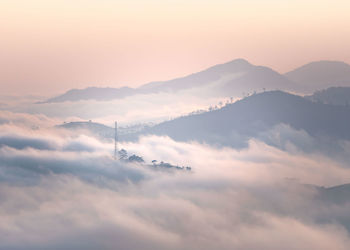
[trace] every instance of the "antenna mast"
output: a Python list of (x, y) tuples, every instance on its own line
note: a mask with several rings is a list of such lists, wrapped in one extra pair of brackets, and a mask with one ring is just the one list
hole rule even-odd
[(118, 149), (117, 146), (118, 137), (117, 130), (117, 120), (115, 123), (115, 130), (114, 145), (114, 159), (117, 160)]

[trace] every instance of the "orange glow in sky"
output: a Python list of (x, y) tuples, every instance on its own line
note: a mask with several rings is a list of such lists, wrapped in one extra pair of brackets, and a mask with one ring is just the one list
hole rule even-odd
[(204, 0), (143, 0), (50, 0), (2, 0), (0, 4), (0, 90), (2, 94), (38, 94), (53, 95), (71, 88), (81, 88), (89, 86), (106, 86), (117, 87), (126, 85), (135, 87), (154, 80), (166, 80), (195, 72), (211, 66), (238, 58), (244, 58), (254, 64), (268, 66), (282, 73), (309, 62), (324, 59), (345, 61), (350, 64), (350, 1), (346, 0), (218, 0), (214, 1)]

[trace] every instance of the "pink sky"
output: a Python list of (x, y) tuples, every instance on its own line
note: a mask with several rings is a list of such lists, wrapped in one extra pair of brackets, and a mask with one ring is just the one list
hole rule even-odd
[(55, 0), (50, 1), (42, 0), (5, 0), (0, 2), (0, 90), (2, 94), (30, 94), (53, 95), (71, 88), (81, 88), (89, 86), (135, 86), (155, 80), (166, 80), (199, 71), (210, 66), (237, 58), (244, 58), (254, 64), (269, 66), (282, 73), (311, 61), (326, 59), (344, 61), (350, 64), (350, 1), (346, 0), (333, 1), (329, 0), (219, 0), (215, 1), (200, 0), (146, 0), (87, 0), (83, 1)]

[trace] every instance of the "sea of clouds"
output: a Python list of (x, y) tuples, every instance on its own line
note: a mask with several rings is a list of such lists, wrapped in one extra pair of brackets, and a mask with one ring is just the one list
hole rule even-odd
[[(305, 132), (292, 130), (284, 126), (274, 128), (270, 133), (249, 141), (248, 147), (239, 150), (227, 147), (219, 147), (191, 142), (176, 142), (167, 137), (147, 136), (136, 142), (122, 143), (119, 147), (141, 156), (149, 164), (153, 159), (191, 167), (193, 171), (160, 171), (150, 166), (116, 161), (112, 157), (113, 143), (103, 142), (93, 137), (53, 128), (59, 119), (50, 117), (2, 111), (0, 118), (0, 249), (198, 249), (347, 249), (350, 244), (350, 199), (337, 203), (331, 202), (322, 193), (322, 188), (348, 183), (350, 179), (350, 167), (343, 157), (335, 157), (320, 150), (308, 150), (297, 148), (298, 143), (312, 146), (314, 142)], [(346, 153), (348, 144), (341, 143)]]
[[(223, 80), (219, 80), (207, 86), (188, 89), (175, 92), (164, 92), (145, 94), (139, 94), (119, 99), (101, 101), (91, 100), (69, 101), (58, 103), (43, 103), (49, 97), (25, 96), (0, 96), (0, 113), (6, 111), (24, 114), (31, 114), (36, 116), (47, 117), (61, 123), (73, 121), (90, 120), (112, 126), (116, 120), (122, 125), (131, 125), (139, 123), (146, 123), (151, 122), (156, 123), (175, 118), (182, 115), (186, 115), (194, 111), (202, 110), (206, 110), (219, 104), (224, 105), (227, 101), (231, 101), (230, 98), (211, 95), (216, 91), (214, 87), (227, 80)], [(231, 100), (236, 100), (243, 94), (240, 92)]]

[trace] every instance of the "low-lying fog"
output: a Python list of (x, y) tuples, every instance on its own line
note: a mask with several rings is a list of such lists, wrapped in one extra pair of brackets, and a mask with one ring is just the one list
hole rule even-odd
[[(350, 170), (348, 163), (331, 156), (315, 152), (306, 153), (291, 144), (282, 150), (255, 139), (250, 140), (249, 147), (240, 150), (190, 142), (176, 142), (167, 137), (151, 136), (141, 137), (139, 141), (119, 144), (119, 149), (124, 148), (131, 154), (141, 155), (147, 164), (128, 163), (113, 160), (113, 143), (100, 141), (93, 137), (51, 128), (56, 121), (43, 115), (16, 114), (9, 112), (1, 112), (0, 141), (0, 249), (296, 249), (347, 249), (350, 243), (350, 206), (349, 199), (345, 197), (343, 202), (331, 202), (324, 188), (349, 182)], [(192, 171), (159, 171), (147, 165), (154, 159), (182, 166), (190, 166)], [(36, 123), (40, 128), (32, 127)]]

